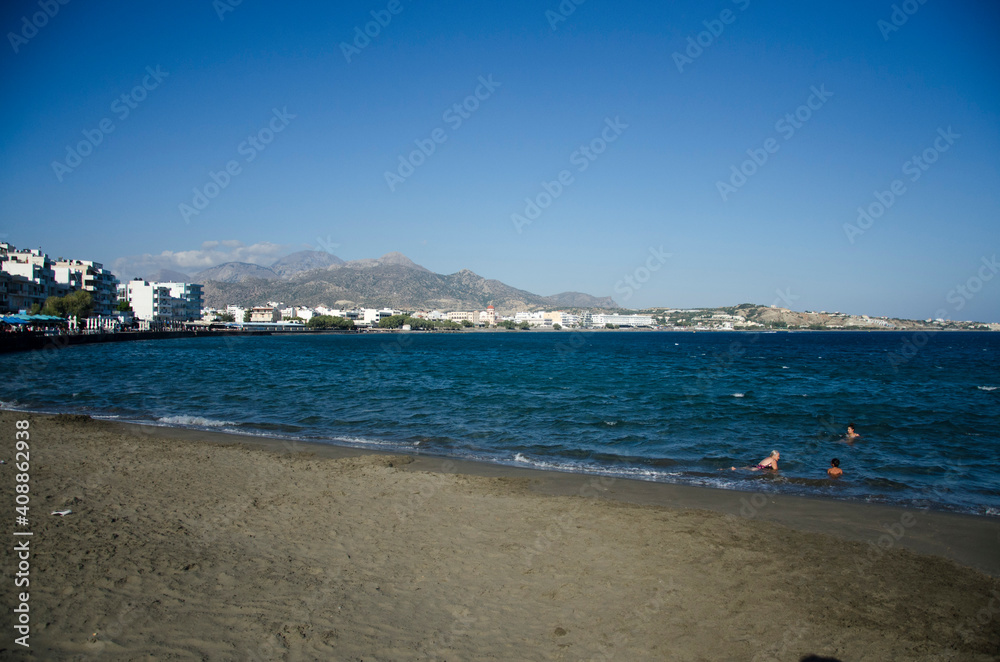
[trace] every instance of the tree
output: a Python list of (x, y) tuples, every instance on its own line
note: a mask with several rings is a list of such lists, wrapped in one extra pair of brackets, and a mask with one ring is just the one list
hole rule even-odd
[(469, 328), (473, 327), (473, 323), (469, 320), (462, 320), (461, 325), (464, 328)]
[(355, 327), (353, 321), (345, 318), (326, 315), (318, 315), (311, 318), (307, 323), (307, 328), (320, 329), (326, 329), (331, 328), (345, 330), (353, 330)]
[(235, 317), (233, 313), (229, 312), (225, 312), (216, 315), (216, 321), (223, 322), (235, 322)]
[[(393, 315), (379, 320), (379, 328), (400, 328), (405, 324), (407, 324), (408, 316), (404, 315)], [(413, 328), (412, 323), (410, 328)]]
[(119, 312), (134, 312), (128, 300), (122, 299), (117, 303), (116, 310)]
[(531, 326), (527, 321), (522, 321), (518, 326), (517, 328), (521, 330), (528, 330), (532, 327)]
[(79, 290), (63, 297), (48, 297), (42, 310), (43, 314), (67, 317), (87, 318), (93, 313), (93, 300), (90, 292), (85, 290)]
[(553, 325), (553, 329), (558, 331), (562, 329), (562, 326), (558, 323), (554, 323)]
[(244, 323), (248, 323), (251, 322), (251, 314), (252, 316), (251, 310), (248, 309), (244, 311), (243, 320)]

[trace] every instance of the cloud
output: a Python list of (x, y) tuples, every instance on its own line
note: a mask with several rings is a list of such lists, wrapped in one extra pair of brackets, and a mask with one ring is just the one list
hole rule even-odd
[(113, 262), (112, 271), (122, 281), (136, 277), (144, 277), (157, 271), (167, 269), (191, 275), (203, 270), (228, 262), (245, 262), (265, 266), (271, 265), (281, 257), (297, 249), (299, 247), (266, 242), (260, 242), (247, 246), (238, 240), (204, 241), (199, 250), (165, 251), (156, 255), (149, 253), (118, 258)]

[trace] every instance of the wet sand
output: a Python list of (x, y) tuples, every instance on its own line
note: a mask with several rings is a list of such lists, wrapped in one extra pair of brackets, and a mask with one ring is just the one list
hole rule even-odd
[[(14, 420), (31, 420), (31, 587), (15, 589), (13, 536), (3, 548), (5, 625), (0, 654), (28, 659), (395, 660), (799, 660), (812, 654), (842, 660), (996, 660), (1000, 652), (1000, 524), (994, 519), (837, 502), (615, 480), (209, 433), (1, 412), (0, 485), (14, 517)], [(31, 650), (20, 649), (10, 622), (18, 591), (30, 590)], [(74, 511), (64, 518), (48, 514), (63, 507)]]

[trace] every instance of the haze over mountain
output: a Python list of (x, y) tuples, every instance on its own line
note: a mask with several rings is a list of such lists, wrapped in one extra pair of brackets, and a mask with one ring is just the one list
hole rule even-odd
[(260, 305), (268, 301), (279, 301), (288, 305), (389, 307), (406, 310), (433, 309), (447, 310), (482, 309), (491, 304), (500, 312), (557, 307), (618, 308), (617, 303), (609, 297), (600, 298), (577, 292), (568, 292), (546, 297), (512, 287), (494, 279), (486, 279), (466, 269), (450, 275), (437, 274), (413, 262), (401, 253), (393, 252), (376, 259), (363, 259), (346, 262), (331, 254), (315, 251), (302, 251), (281, 259), (269, 268), (247, 263), (230, 262), (196, 273), (193, 278), (204, 285), (204, 306), (220, 307), (230, 304), (245, 306)]
[(329, 252), (304, 250), (287, 255), (269, 266), (271, 270), (280, 277), (289, 277), (298, 273), (315, 269), (326, 268), (330, 266), (344, 264), (343, 260)]

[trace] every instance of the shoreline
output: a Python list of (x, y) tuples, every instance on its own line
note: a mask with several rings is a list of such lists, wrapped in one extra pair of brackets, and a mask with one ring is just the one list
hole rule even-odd
[[(998, 529), (996, 541), (1000, 544), (1000, 517), (987, 513), (965, 512), (945, 507), (920, 507), (883, 501), (868, 501), (855, 497), (829, 497), (821, 495), (758, 491), (658, 480), (650, 480), (615, 474), (611, 471), (577, 471), (522, 465), (517, 462), (443, 455), (408, 447), (396, 447), (390, 443), (365, 445), (358, 443), (276, 436), (261, 432), (246, 432), (214, 429), (193, 424), (125, 421), (86, 413), (11, 409), (0, 403), (0, 412), (23, 413), (44, 417), (65, 416), (83, 416), (101, 422), (144, 430), (144, 434), (176, 435), (180, 438), (229, 443), (239, 441), (267, 448), (309, 447), (322, 456), (341, 457), (338, 453), (326, 454), (322, 449), (333, 448), (349, 452), (402, 455), (412, 456), (422, 471), (440, 471), (434, 467), (446, 464), (463, 466), (461, 473), (486, 476), (567, 476), (582, 482), (598, 480), (604, 483), (620, 483), (621, 500), (650, 505), (668, 505), (656, 492), (661, 489), (665, 492), (676, 491), (675, 497), (689, 503), (698, 503), (699, 499), (683, 493), (691, 489), (695, 495), (707, 490), (723, 495), (736, 495), (729, 499), (723, 496), (708, 501), (721, 504), (713, 511), (785, 522), (791, 519), (778, 513), (796, 510), (796, 500), (817, 504), (842, 504), (848, 508), (857, 507), (862, 509), (858, 514), (883, 512), (882, 517), (895, 514), (889, 519), (898, 520), (902, 512), (925, 513), (932, 517), (953, 517), (992, 522)], [(864, 538), (853, 532), (853, 539), (864, 540), (881, 537), (882, 531), (868, 527)], [(916, 543), (915, 552), (941, 548), (941, 543), (929, 542), (925, 544)], [(994, 564), (987, 564), (989, 574), (1000, 577), (1000, 559)], [(787, 500), (788, 504), (784, 508), (770, 509), (768, 505)], [(622, 483), (633, 486), (627, 489), (621, 487)], [(728, 504), (729, 500), (738, 501), (737, 505)]]
[[(529, 660), (798, 659), (815, 654), (838, 660), (993, 660), (1000, 651), (1000, 579), (966, 566), (985, 565), (977, 554), (997, 549), (998, 527), (981, 518), (785, 497), (767, 499), (750, 518), (739, 512), (745, 493), (570, 474), (303, 442), (104, 421), (83, 416), (32, 414), (0, 411), (0, 428), (8, 432), (0, 473), (0, 494), (14, 495), (13, 433), (17, 419), (30, 421), (31, 647), (38, 659), (204, 658), (209, 659), (524, 659)], [(882, 524), (901, 527), (901, 538), (881, 551), (858, 539), (885, 533)], [(12, 582), (5, 582), (0, 597), (9, 614), (18, 597)], [(11, 544), (0, 555), (5, 568), (19, 562)], [(958, 560), (911, 551), (922, 546)], [(9, 633), (0, 653), (16, 650)]]

